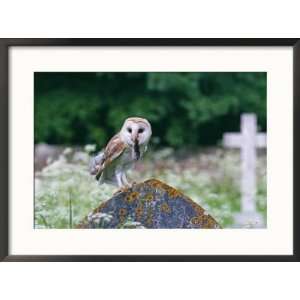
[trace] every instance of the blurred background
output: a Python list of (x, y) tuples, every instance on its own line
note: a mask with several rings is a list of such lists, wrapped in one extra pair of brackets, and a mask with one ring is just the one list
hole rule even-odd
[[(140, 181), (154, 177), (163, 181), (179, 189), (209, 211), (223, 227), (231, 227), (233, 223), (233, 213), (240, 211), (240, 151), (224, 149), (222, 145), (222, 137), (225, 132), (240, 132), (240, 117), (242, 113), (249, 112), (257, 114), (258, 130), (266, 133), (266, 73), (251, 72), (163, 73), (91, 73), (44, 73), (37, 72), (34, 79), (35, 116), (35, 228), (72, 228), (93, 209), (103, 201), (109, 199), (116, 188), (108, 185), (98, 186), (93, 177), (89, 176), (87, 167), (90, 156), (98, 152), (120, 128), (127, 117), (138, 116), (148, 119), (152, 126), (153, 134), (148, 152), (143, 161), (138, 163), (135, 169), (128, 175), (134, 180)], [(266, 219), (266, 151), (261, 149), (258, 153), (257, 170), (257, 208)]]

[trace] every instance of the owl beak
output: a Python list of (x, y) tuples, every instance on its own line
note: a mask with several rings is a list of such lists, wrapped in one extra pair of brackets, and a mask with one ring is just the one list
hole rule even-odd
[(138, 135), (137, 134), (133, 134), (131, 138), (133, 143), (134, 144), (138, 144), (139, 140), (138, 142)]

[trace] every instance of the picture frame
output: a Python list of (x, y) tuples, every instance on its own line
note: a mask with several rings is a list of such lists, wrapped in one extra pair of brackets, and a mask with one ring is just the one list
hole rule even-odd
[[(300, 255), (300, 222), (298, 216), (300, 213), (300, 207), (298, 199), (300, 195), (300, 188), (297, 184), (300, 177), (299, 170), (299, 157), (297, 154), (300, 149), (300, 140), (297, 134), (300, 128), (299, 116), (300, 86), (300, 39), (181, 39), (121, 39), (0, 39), (0, 111), (1, 115), (0, 122), (0, 129), (2, 140), (0, 151), (0, 248), (0, 259), (4, 261), (299, 261)], [(183, 254), (181, 255), (175, 254), (162, 255), (152, 254), (142, 255), (138, 254), (110, 255), (42, 255), (33, 252), (32, 255), (10, 255), (9, 246), (10, 218), (9, 209), (10, 195), (9, 191), (10, 179), (10, 171), (9, 162), (11, 150), (9, 146), (10, 144), (10, 116), (9, 105), (10, 101), (9, 86), (11, 80), (9, 66), (9, 61), (11, 58), (9, 50), (13, 47), (33, 47), (37, 48), (42, 46), (53, 47), (79, 47), (83, 49), (87, 47), (132, 47), (136, 48), (147, 47), (151, 48), (160, 47), (179, 47), (183, 48), (204, 47), (289, 47), (293, 49), (293, 158), (293, 253), (289, 255), (190, 255)]]

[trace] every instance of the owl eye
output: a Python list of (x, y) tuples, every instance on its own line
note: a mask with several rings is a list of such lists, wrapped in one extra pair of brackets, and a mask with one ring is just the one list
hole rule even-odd
[(129, 127), (128, 126), (127, 130), (130, 134), (132, 131), (133, 130)]
[(138, 133), (143, 133), (144, 132), (144, 128), (140, 128), (138, 131)]

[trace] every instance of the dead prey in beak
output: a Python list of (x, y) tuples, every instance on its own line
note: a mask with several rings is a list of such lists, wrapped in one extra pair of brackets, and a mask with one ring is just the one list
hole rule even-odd
[(137, 160), (139, 160), (140, 156), (140, 151), (139, 144), (137, 139), (135, 139), (133, 148), (132, 149), (132, 159)]

